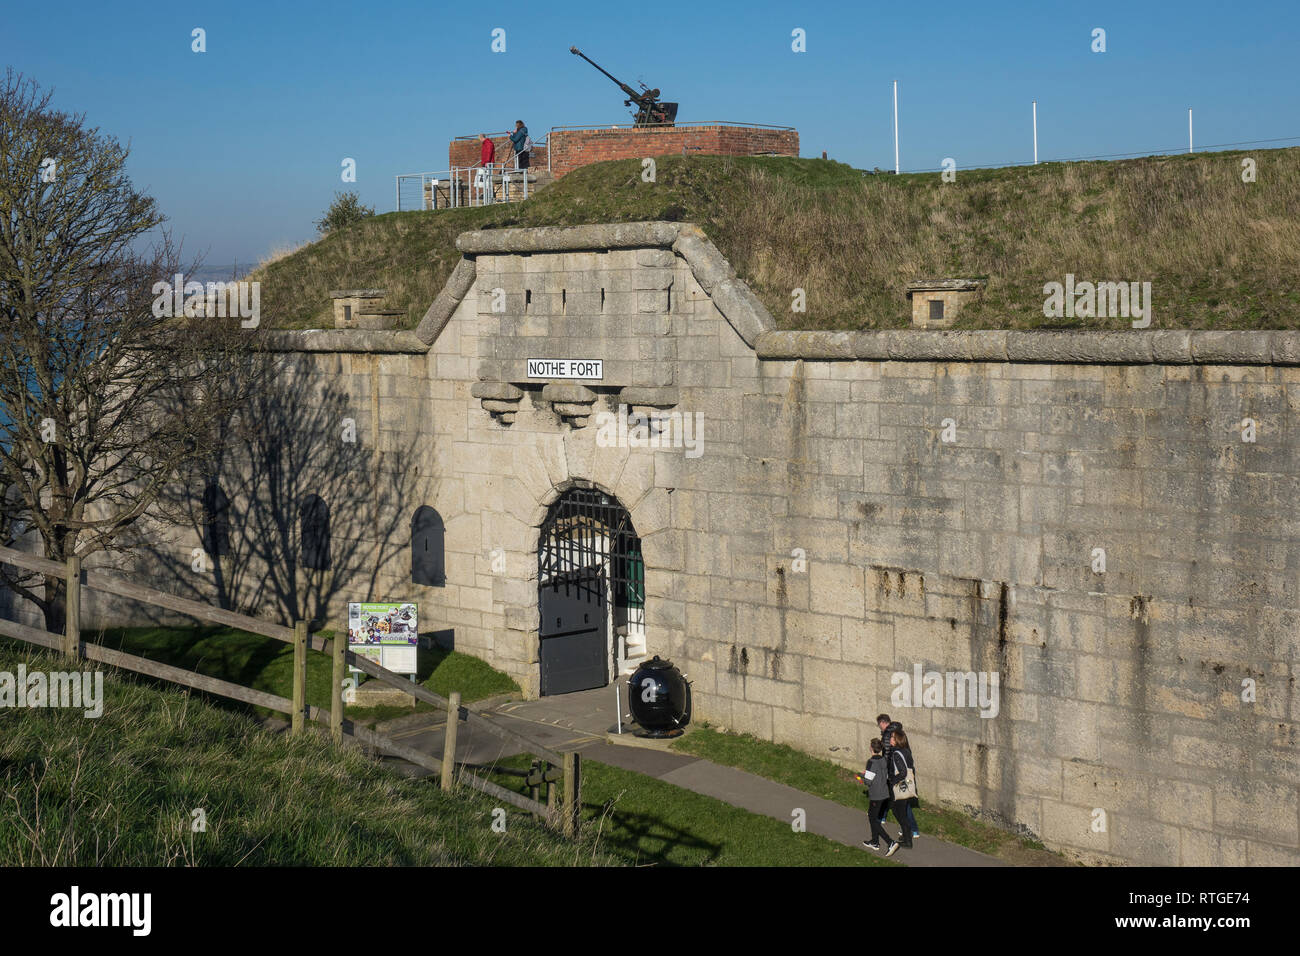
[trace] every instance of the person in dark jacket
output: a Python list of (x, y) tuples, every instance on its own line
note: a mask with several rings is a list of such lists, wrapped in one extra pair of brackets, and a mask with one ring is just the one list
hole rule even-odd
[(516, 131), (508, 136), (517, 158), (517, 169), (529, 169), (530, 161), (530, 152), (528, 147), (530, 143), (529, 131), (522, 120), (516, 120)]
[(892, 737), (894, 732), (903, 730), (901, 723), (892, 720), (888, 714), (880, 714), (876, 719), (881, 732), (881, 738), (884, 756), (888, 758), (893, 748)]
[(878, 739), (873, 739), (870, 743), (872, 754), (861, 777), (866, 783), (870, 803), (868, 812), (871, 829), (871, 839), (862, 841), (864, 846), (870, 849), (879, 850), (883, 841), (889, 845), (885, 856), (892, 856), (899, 848), (898, 842), (892, 840), (883, 826), (883, 820), (888, 810), (890, 798), (889, 771), (882, 750), (882, 742)]
[[(896, 784), (906, 780), (909, 769), (914, 772), (914, 765), (905, 733), (900, 729), (892, 733), (893, 747), (888, 759), (889, 781), (892, 795)], [(912, 848), (913, 837), (919, 835), (915, 826), (915, 821), (911, 811), (915, 801), (915, 796), (904, 799), (893, 797), (891, 804), (895, 818), (900, 827), (900, 843), (905, 848)]]

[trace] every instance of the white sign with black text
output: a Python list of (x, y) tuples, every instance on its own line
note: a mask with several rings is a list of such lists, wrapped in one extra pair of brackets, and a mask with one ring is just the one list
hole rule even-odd
[(531, 379), (570, 379), (603, 380), (603, 360), (565, 359), (527, 359), (527, 377)]

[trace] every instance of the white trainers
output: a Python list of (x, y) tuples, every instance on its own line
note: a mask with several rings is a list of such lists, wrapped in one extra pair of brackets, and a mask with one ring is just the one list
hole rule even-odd
[(899, 848), (900, 844), (897, 842), (893, 842), (885, 855), (887, 857), (892, 856)]

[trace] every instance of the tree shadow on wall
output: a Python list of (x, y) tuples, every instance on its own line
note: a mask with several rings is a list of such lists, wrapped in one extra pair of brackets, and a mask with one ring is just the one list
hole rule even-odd
[(175, 533), (169, 547), (149, 549), (179, 594), (242, 613), (283, 621), (308, 620), (314, 630), (344, 615), (346, 602), (389, 598), (376, 592), (382, 574), (402, 558), (409, 543), (409, 517), (418, 476), (414, 437), (393, 440), (395, 447), (380, 452), (373, 439), (385, 422), (373, 423), (370, 403), (352, 398), (303, 358), (262, 354), (249, 358), (248, 367), (225, 387), (241, 388), (248, 397), (237, 414), (224, 423), (212, 457), (170, 493)]

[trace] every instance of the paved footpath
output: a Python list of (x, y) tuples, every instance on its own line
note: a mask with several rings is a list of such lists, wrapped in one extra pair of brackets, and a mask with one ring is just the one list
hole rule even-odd
[[(845, 806), (735, 768), (724, 766), (696, 757), (646, 746), (608, 743), (607, 733), (616, 730), (615, 697), (611, 687), (531, 701), (511, 701), (483, 711), (498, 722), (556, 751), (579, 751), (584, 758), (642, 774), (790, 824), (795, 808), (803, 808), (808, 831), (869, 853), (860, 843), (869, 833), (865, 797), (860, 810)], [(1008, 866), (1000, 859), (922, 834), (911, 850), (902, 847), (891, 859), (910, 866)], [(445, 722), (436, 716), (403, 718), (401, 725), (388, 725), (385, 732), (403, 743), (429, 753), (441, 754)], [(497, 738), (462, 726), (458, 733), (457, 760), (468, 763), (487, 764), (520, 751)], [(891, 816), (886, 829), (892, 834), (898, 830)]]

